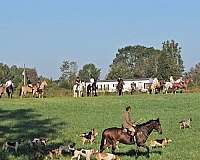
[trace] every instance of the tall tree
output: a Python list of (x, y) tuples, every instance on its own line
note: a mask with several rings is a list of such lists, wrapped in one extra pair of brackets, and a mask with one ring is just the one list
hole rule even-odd
[(118, 50), (118, 53), (117, 53), (115, 58), (110, 66), (110, 71), (108, 74), (107, 79), (116, 79), (120, 77), (125, 79), (134, 78), (149, 77), (157, 75), (158, 53), (159, 55), (160, 51), (155, 49), (152, 47), (148, 48), (143, 46), (137, 45), (135, 46), (129, 46)]
[(167, 41), (163, 42), (163, 44), (161, 52), (162, 52), (159, 57), (158, 62), (158, 78), (165, 79), (165, 80), (169, 80), (169, 78), (171, 75), (174, 76), (175, 79), (181, 76), (184, 70), (183, 61), (181, 55), (181, 47), (178, 46), (178, 43), (174, 43), (176, 42), (173, 40), (169, 41), (168, 39)]
[(70, 80), (69, 79), (72, 75), (76, 75), (78, 67), (77, 64), (77, 62), (71, 61), (71, 62), (68, 60), (64, 60), (60, 68), (61, 72), (62, 75), (61, 75), (60, 79), (66, 80)]
[(199, 86), (200, 84), (200, 63), (197, 64), (193, 67), (191, 68), (189, 73), (188, 74), (192, 76), (193, 81), (196, 86)]
[(79, 70), (79, 77), (82, 79), (80, 80), (89, 81), (90, 79), (92, 75), (95, 79), (99, 79), (100, 73), (100, 69), (96, 68), (95, 65), (90, 63), (91, 64), (85, 64), (81, 70)]
[(62, 74), (60, 78), (60, 86), (66, 88), (71, 89), (73, 86), (76, 76), (78, 68), (77, 62), (74, 61), (64, 60), (60, 68)]

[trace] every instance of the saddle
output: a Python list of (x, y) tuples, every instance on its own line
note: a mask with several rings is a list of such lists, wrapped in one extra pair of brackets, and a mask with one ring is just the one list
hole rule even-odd
[(136, 142), (136, 138), (135, 135), (136, 131), (135, 130), (134, 135), (131, 135), (131, 130), (130, 132), (128, 128), (124, 128), (122, 124), (122, 130), (123, 128), (122, 132), (125, 133), (129, 134), (131, 136), (131, 140), (134, 144)]

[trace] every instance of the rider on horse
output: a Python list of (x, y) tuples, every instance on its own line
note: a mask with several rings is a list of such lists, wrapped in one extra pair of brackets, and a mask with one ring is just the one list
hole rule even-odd
[(78, 91), (78, 87), (80, 84), (80, 78), (78, 77), (76, 77), (75, 83), (77, 87), (76, 88)]
[(29, 78), (27, 78), (27, 83), (28, 87), (33, 88), (33, 86)]
[(91, 88), (92, 88), (92, 92), (94, 92), (94, 96), (97, 96), (96, 88), (97, 89), (96, 83), (97, 83), (96, 79), (92, 76), (91, 75), (90, 82), (92, 83)]
[(126, 106), (126, 111), (123, 112), (122, 118), (123, 122), (122, 126), (124, 129), (128, 129), (128, 131), (130, 131), (132, 136), (134, 136), (135, 131), (135, 127), (136, 125), (135, 124), (130, 117), (131, 108), (129, 105), (127, 108)]
[(11, 88), (11, 89), (13, 93), (13, 84), (10, 78), (6, 83), (6, 89)]

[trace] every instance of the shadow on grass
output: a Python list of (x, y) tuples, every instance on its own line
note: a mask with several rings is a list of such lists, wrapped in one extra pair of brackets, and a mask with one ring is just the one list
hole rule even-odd
[(161, 151), (151, 150), (150, 149), (149, 155), (148, 154), (148, 153), (144, 151), (145, 152), (140, 151), (138, 152), (136, 157), (136, 152), (136, 150), (130, 150), (126, 152), (116, 152), (116, 155), (121, 156), (133, 156), (137, 158), (141, 156), (143, 156), (147, 158), (150, 158), (148, 156), (152, 156), (151, 155), (152, 153), (161, 155), (162, 154)]
[[(24, 109), (8, 110), (4, 110), (0, 109), (0, 160), (8, 160), (10, 155), (11, 156), (20, 156), (22, 155), (29, 158), (26, 159), (31, 159), (32, 154), (32, 150), (30, 148), (28, 144), (28, 140), (38, 137), (45, 137), (51, 140), (52, 139), (58, 136), (58, 132), (60, 129), (68, 127), (68, 123), (58, 122), (57, 123), (57, 119), (51, 118), (43, 118), (43, 116), (44, 115), (35, 113), (33, 109)], [(4, 152), (1, 150), (2, 146), (5, 141), (15, 141), (20, 139), (23, 139), (24, 141), (19, 147), (19, 151), (18, 153), (14, 153), (14, 151)], [(53, 145), (56, 146), (60, 144), (58, 144)]]

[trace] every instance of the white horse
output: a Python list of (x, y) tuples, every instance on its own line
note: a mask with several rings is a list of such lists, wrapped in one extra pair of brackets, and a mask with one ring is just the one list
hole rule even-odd
[(166, 93), (167, 95), (168, 90), (173, 88), (173, 83), (171, 82), (167, 82), (164, 84), (163, 93)]
[(85, 86), (85, 82), (81, 82), (78, 86), (76, 83), (73, 87), (73, 95), (75, 98), (83, 96), (83, 91)]

